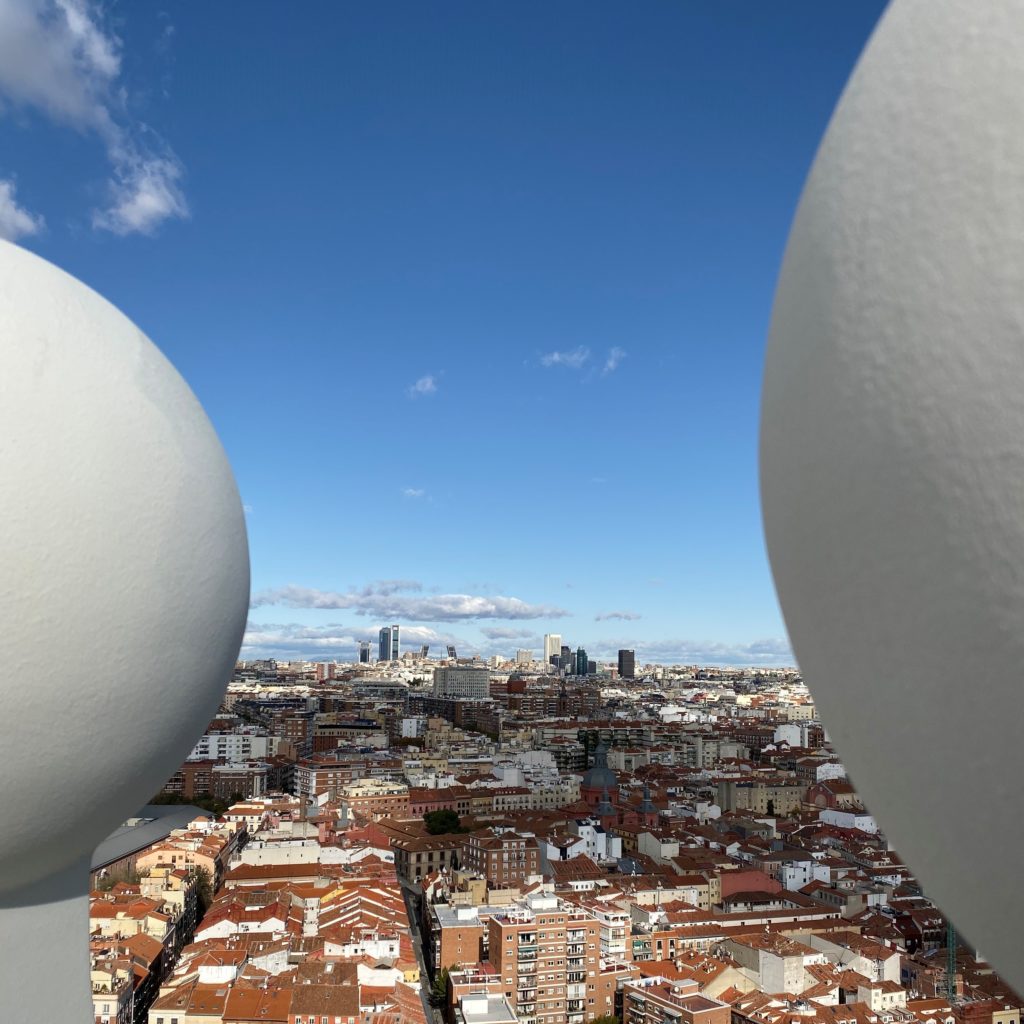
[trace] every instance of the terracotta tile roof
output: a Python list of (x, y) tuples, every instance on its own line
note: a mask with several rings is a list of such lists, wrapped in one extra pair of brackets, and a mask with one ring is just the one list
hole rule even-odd
[(292, 988), (246, 988), (235, 985), (228, 995), (223, 1015), (224, 1024), (249, 1024), (249, 1022), (278, 1022), (286, 1024), (289, 1015), (293, 994)]
[(331, 1016), (356, 1017), (360, 1015), (360, 999), (358, 986), (354, 984), (307, 984), (297, 985), (293, 990), (290, 1010), (294, 1014), (319, 1014)]

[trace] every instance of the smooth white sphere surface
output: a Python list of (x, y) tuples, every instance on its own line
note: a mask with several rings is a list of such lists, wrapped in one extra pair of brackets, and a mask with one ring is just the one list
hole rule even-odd
[(1024, 774), (1022, 666), (1024, 662), (1024, 4), (1010, 0), (894, 0), (868, 45), (832, 119), (798, 208), (778, 288), (764, 378), (761, 451), (763, 517), (772, 568), (793, 648), (834, 742), (869, 808), (934, 900), (1016, 988), (1024, 988), (1019, 921), (1024, 907), (1018, 867), (1024, 834), (1020, 792)]
[(4, 698), (0, 726), (5, 765), (0, 840), (0, 895), (56, 873), (76, 862), (157, 791), (185, 756), (218, 705), (239, 648), (247, 610), (249, 571), (244, 515), (230, 467), (211, 425), (185, 382), (152, 343), (118, 310), (74, 278), (17, 246), (0, 242), (0, 690)]

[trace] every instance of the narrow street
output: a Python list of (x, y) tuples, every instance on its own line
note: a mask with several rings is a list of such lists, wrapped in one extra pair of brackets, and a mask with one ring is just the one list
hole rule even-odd
[(417, 896), (412, 886), (403, 881), (401, 885), (408, 918), (412, 943), (420, 970), (420, 993), (426, 1019), (429, 1024), (443, 1024), (443, 1018), (439, 1010), (430, 1005), (430, 973), (428, 972), (418, 915), (415, 911)]

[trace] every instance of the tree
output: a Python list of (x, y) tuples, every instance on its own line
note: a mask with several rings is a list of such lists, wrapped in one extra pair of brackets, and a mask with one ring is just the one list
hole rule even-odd
[(194, 805), (216, 816), (223, 814), (228, 809), (228, 803), (221, 799), (213, 796), (207, 791), (191, 799), (185, 798), (179, 793), (160, 792), (150, 799), (150, 803), (158, 805)]
[(613, 1015), (604, 1015), (593, 1018), (590, 1024), (620, 1024), (618, 1016)]
[(95, 887), (97, 891), (110, 891), (117, 883), (124, 883), (135, 885), (141, 881), (141, 875), (133, 868), (119, 868), (109, 872), (97, 880)]
[(423, 816), (429, 834), (433, 835), (461, 833), (467, 831), (460, 826), (460, 820), (458, 815), (455, 811), (447, 809), (426, 812)]
[(449, 969), (445, 966), (436, 975), (431, 989), (430, 998), (431, 1004), (435, 1006), (444, 1006), (447, 1000), (447, 995), (449, 975)]
[(199, 917), (203, 916), (213, 900), (213, 885), (210, 871), (204, 866), (200, 865), (195, 868), (194, 873), (196, 880), (196, 888)]

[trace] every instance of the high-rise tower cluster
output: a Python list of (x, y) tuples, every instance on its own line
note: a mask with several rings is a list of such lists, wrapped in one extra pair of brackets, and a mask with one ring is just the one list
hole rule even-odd
[(395, 624), (389, 627), (382, 627), (379, 632), (379, 648), (378, 661), (398, 661), (400, 652), (399, 625)]

